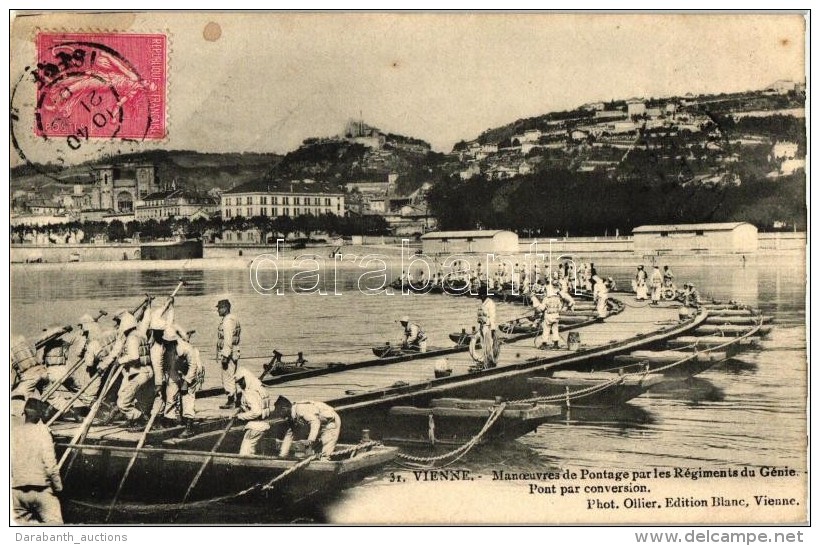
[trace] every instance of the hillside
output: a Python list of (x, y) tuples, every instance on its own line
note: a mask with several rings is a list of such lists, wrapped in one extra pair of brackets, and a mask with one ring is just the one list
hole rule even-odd
[(468, 229), (485, 226), (554, 234), (626, 231), (640, 224), (728, 221), (750, 221), (764, 230), (783, 225), (806, 229), (805, 172), (806, 145), (805, 94), (800, 85), (783, 81), (770, 88), (754, 92), (662, 98), (641, 98), (585, 104), (577, 109), (518, 120), (483, 132), (474, 139), (456, 144), (451, 155), (458, 162), (450, 177), (440, 179), (429, 195), (430, 207), (444, 229)]
[(352, 139), (308, 139), (297, 149), (285, 155), (269, 174), (269, 178), (294, 179), (307, 178), (331, 182), (340, 186), (353, 182), (385, 182), (390, 174), (398, 175), (397, 188), (398, 193), (410, 193), (435, 176), (445, 159), (444, 155), (431, 152), (429, 144), (419, 140), (390, 134), (380, 148), (371, 148)]
[[(278, 154), (243, 153), (218, 154), (179, 150), (151, 150), (145, 152), (123, 155), (116, 158), (116, 163), (150, 163), (156, 166), (156, 178), (161, 183), (175, 181), (179, 184), (202, 191), (207, 191), (214, 188), (228, 189), (236, 185), (267, 176), (282, 158)], [(10, 170), (10, 188), (12, 193), (17, 190), (39, 191), (45, 187), (56, 183), (71, 184), (89, 184), (93, 181), (89, 169), (94, 166), (112, 162), (111, 158), (105, 158), (98, 161), (89, 162), (63, 169), (59, 169), (53, 166), (39, 166), (21, 165)]]

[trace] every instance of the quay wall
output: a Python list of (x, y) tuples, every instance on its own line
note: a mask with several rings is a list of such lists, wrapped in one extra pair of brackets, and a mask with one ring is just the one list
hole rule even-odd
[[(716, 260), (747, 261), (751, 263), (765, 261), (767, 257), (805, 253), (807, 246), (807, 234), (803, 232), (758, 233), (758, 252), (744, 254), (691, 253), (655, 255), (636, 253), (632, 236), (604, 237), (574, 237), (555, 239), (538, 239), (537, 252), (544, 254), (552, 253), (554, 258), (564, 255), (580, 259), (593, 259), (599, 262), (607, 261), (612, 263), (624, 260), (641, 260), (645, 261), (662, 260), (669, 263), (684, 263), (688, 260), (707, 263)], [(40, 261), (52, 263), (75, 261), (90, 262), (140, 260), (140, 246), (136, 244), (50, 244), (46, 245), (10, 244), (10, 263)], [(273, 245), (235, 244), (205, 244), (203, 258), (252, 258), (260, 254), (276, 252)], [(373, 237), (338, 249), (345, 254), (376, 254), (401, 256), (401, 239)], [(329, 244), (316, 247), (311, 245), (305, 249), (283, 248), (282, 255), (291, 257), (302, 254), (315, 254), (327, 258), (336, 245)], [(533, 251), (534, 239), (521, 239), (518, 252), (522, 256)], [(421, 246), (412, 239), (408, 248), (411, 253)]]
[(140, 260), (140, 245), (136, 244), (64, 244), (36, 245), (26, 244), (20, 245), (14, 244), (10, 245), (10, 262), (32, 262), (36, 261), (49, 262), (62, 262), (77, 261), (77, 256), (81, 262), (111, 261)]

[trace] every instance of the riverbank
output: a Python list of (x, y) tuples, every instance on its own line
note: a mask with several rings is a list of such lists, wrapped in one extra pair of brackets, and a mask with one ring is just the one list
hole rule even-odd
[[(553, 240), (522, 240), (517, 255), (508, 256), (512, 260), (523, 261), (525, 255), (536, 250), (539, 254), (571, 257), (579, 262), (611, 263), (638, 262), (688, 263), (692, 260), (702, 263), (712, 263), (768, 261), (782, 256), (791, 257), (805, 253), (807, 248), (807, 233), (759, 233), (757, 252), (743, 254), (693, 253), (678, 254), (662, 253), (653, 255), (635, 252), (632, 237), (582, 237)], [(156, 269), (166, 268), (162, 260), (146, 262), (140, 261), (140, 244), (107, 244), (103, 245), (75, 244), (71, 245), (10, 245), (10, 263), (126, 263), (133, 262), (146, 264), (137, 268)], [(302, 255), (313, 255), (333, 261), (334, 251), (361, 257), (367, 255), (401, 257), (403, 249), (400, 244), (381, 244), (377, 245), (320, 245), (299, 249), (284, 248), (279, 251), (280, 257), (290, 258)], [(207, 263), (220, 263), (213, 260), (239, 261), (233, 267), (252, 261), (254, 257), (264, 254), (276, 254), (277, 248), (270, 245), (223, 245), (205, 244), (203, 256), (203, 267), (212, 267)], [(405, 247), (408, 255), (415, 253), (420, 247), (416, 242), (408, 240)], [(447, 256), (430, 256), (431, 262), (442, 262)], [(485, 257), (476, 254), (468, 256), (471, 262)], [(191, 260), (178, 260), (184, 264)]]

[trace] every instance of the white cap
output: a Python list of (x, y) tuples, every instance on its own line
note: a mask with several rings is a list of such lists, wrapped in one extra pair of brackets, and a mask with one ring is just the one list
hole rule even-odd
[(125, 333), (137, 327), (137, 322), (134, 316), (131, 313), (127, 312), (121, 316), (120, 321), (120, 325), (119, 329), (120, 333)]
[(410, 319), (409, 316), (405, 316), (402, 316), (399, 321), (401, 323), (409, 323)]

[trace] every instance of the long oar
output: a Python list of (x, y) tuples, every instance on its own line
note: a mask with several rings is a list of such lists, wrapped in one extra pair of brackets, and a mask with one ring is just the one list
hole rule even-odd
[[(179, 504), (173, 519), (175, 521), (204, 472), (211, 461), (214, 455), (226, 437), (233, 426), (242, 408), (235, 410), (224, 430), (211, 449), (210, 454), (201, 465), (191, 482), (182, 500)], [(260, 377), (260, 381), (266, 374), (268, 370), (264, 370)]]
[[(155, 399), (149, 419), (137, 443), (136, 448), (130, 459), (116, 491), (109, 506), (105, 521), (108, 522), (113, 512), (115, 505), (140, 452), (146, 441), (149, 433), (157, 417), (160, 413), (163, 407), (161, 399)], [(182, 287), (186, 284), (184, 280), (180, 278), (178, 285), (171, 294), (168, 301), (163, 308), (163, 312), (170, 307), (170, 303)]]
[(154, 406), (155, 411), (152, 411), (151, 415), (144, 429), (133, 453), (126, 468), (125, 472), (119, 483), (118, 487), (109, 506), (105, 521), (109, 521), (117, 501), (141, 449), (145, 443), (156, 418), (161, 412), (162, 406), (161, 399), (156, 399)]
[[(92, 379), (69, 401), (67, 405), (51, 418), (47, 424), (51, 424), (58, 418), (71, 408), (73, 405), (95, 380)], [(80, 365), (84, 359), (80, 359), (72, 366), (73, 370), (69, 370), (58, 382), (50, 386), (48, 390), (43, 395), (41, 399), (45, 401), (60, 386)], [(151, 295), (146, 297), (139, 305), (134, 308), (133, 314), (137, 313), (148, 305), (152, 299)], [(105, 310), (100, 310), (98, 315), (94, 320), (99, 320), (103, 316), (108, 314)]]
[[(99, 376), (95, 376), (92, 380), (87, 383), (82, 389), (71, 398), (65, 407), (61, 409), (46, 423), (50, 425), (71, 408), (87, 389), (94, 383)], [(49, 390), (45, 392), (42, 398), (45, 401), (73, 371), (69, 371), (59, 382), (51, 386)], [(142, 309), (146, 307), (148, 303), (152, 300), (152, 296), (146, 296), (145, 300), (136, 307), (134, 309), (133, 313), (136, 314)], [(99, 314), (95, 321), (107, 314), (104, 310), (100, 310)], [(73, 366), (75, 370), (84, 361), (81, 359)]]
[(122, 368), (121, 364), (117, 363), (107, 378), (99, 396), (95, 401), (76, 434), (72, 439), (62, 456), (58, 464), (58, 469), (60, 469), (73, 451), (73, 446), (81, 442), (87, 433), (95, 416), (99, 410), (106, 395), (114, 382), (114, 378), (118, 375)]
[[(85, 418), (80, 428), (67, 447), (58, 464), (58, 469), (60, 469), (68, 458), (73, 451), (73, 446), (82, 441), (86, 436), (95, 416), (98, 412), (105, 397), (113, 384), (114, 380), (122, 369), (122, 365), (118, 362), (115, 368), (112, 369), (98, 396), (88, 414)], [(144, 309), (151, 300), (149, 295), (135, 310), (137, 313), (140, 308)], [(179, 290), (185, 283), (181, 278), (178, 285), (171, 295), (171, 297), (175, 296)]]
[[(46, 391), (41, 395), (41, 400), (46, 401), (80, 366), (84, 360), (83, 358), (79, 358), (76, 363), (69, 367), (68, 369), (58, 381), (52, 383)], [(96, 322), (100, 319), (108, 314), (105, 310), (100, 310), (95, 318), (92, 319)]]
[(50, 426), (66, 412), (70, 409), (77, 400), (94, 384), (96, 383), (100, 376), (96, 374), (93, 378), (76, 393), (74, 395), (63, 408), (58, 410), (45, 425)]

